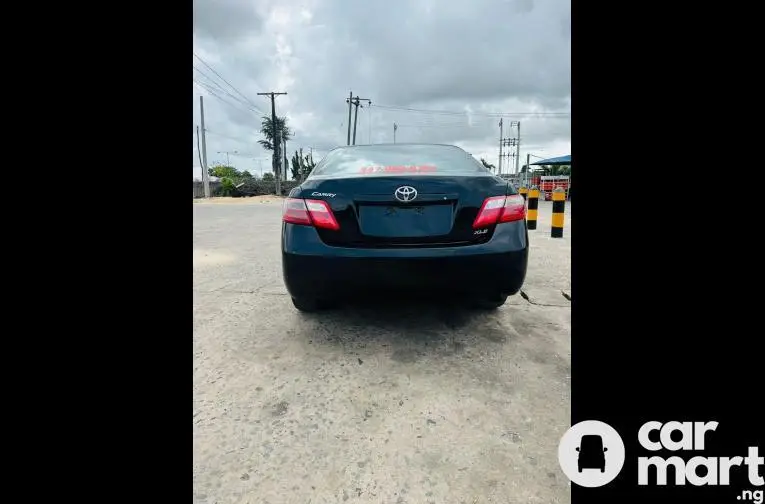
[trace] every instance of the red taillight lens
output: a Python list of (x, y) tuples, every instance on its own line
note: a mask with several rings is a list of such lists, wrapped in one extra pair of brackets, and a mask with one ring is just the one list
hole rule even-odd
[(526, 215), (526, 207), (524, 198), (518, 194), (506, 196), (504, 208), (499, 220), (499, 222), (509, 222), (523, 220)]
[(286, 198), (283, 205), (283, 221), (289, 223), (305, 225), (311, 225), (311, 222), (306, 205), (304, 200), (300, 199)]
[(339, 226), (335, 218), (331, 209), (326, 201), (318, 200), (305, 200), (305, 203), (314, 226), (332, 230), (338, 230)]
[(289, 223), (303, 225), (311, 225), (322, 228), (333, 230), (338, 230), (339, 226), (327, 202), (319, 200), (306, 200), (294, 198), (286, 198), (283, 207), (283, 221)]
[(506, 197), (504, 196), (497, 197), (491, 197), (486, 199), (483, 204), (473, 224), (473, 228), (481, 228), (496, 224), (498, 221), (503, 209)]
[(500, 223), (521, 220), (525, 218), (525, 201), (521, 195), (504, 196), (490, 197), (485, 200), (473, 224), (473, 229), (481, 228)]

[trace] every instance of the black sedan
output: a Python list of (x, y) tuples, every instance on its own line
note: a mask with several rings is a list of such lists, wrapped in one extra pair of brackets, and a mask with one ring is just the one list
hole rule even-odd
[(341, 147), (333, 150), (317, 165), (306, 180), (290, 192), (283, 205), (281, 246), (283, 279), (295, 307), (302, 311), (314, 311), (361, 292), (412, 293), (463, 296), (477, 307), (491, 309), (504, 305), (508, 296), (518, 293), (525, 279), (528, 254), (528, 236), (525, 218), (525, 201), (508, 182), (494, 175), (468, 153), (456, 146), (423, 144), (390, 144)]

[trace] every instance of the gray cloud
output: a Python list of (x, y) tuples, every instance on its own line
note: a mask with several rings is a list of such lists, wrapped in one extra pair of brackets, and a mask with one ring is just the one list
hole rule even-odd
[(250, 33), (260, 30), (262, 25), (262, 20), (255, 10), (255, 3), (247, 0), (194, 0), (194, 32), (197, 36), (214, 40), (223, 43), (235, 40)]
[[(348, 118), (346, 100), (349, 90), (373, 101), (373, 108), (360, 110), (356, 143), (392, 141), (393, 122), (400, 124), (397, 140), (462, 144), (496, 164), (499, 116), (455, 115), (384, 109), (376, 105), (451, 111), (471, 110), (474, 114), (570, 110), (570, 0), (473, 0), (466, 2), (443, 0), (368, 0), (363, 2), (328, 0), (234, 1), (195, 0), (195, 52), (259, 108), (261, 112), (270, 113), (270, 102), (255, 93), (265, 91), (286, 91), (289, 95), (277, 98), (277, 113), (288, 116), (296, 136), (289, 149), (313, 146), (320, 153), (345, 142)], [(237, 161), (245, 168), (259, 165), (252, 157), (267, 155), (256, 143), (261, 114), (195, 59), (195, 65), (208, 74), (209, 78), (195, 72), (195, 79), (212, 87), (221, 98), (208, 95), (205, 108), (207, 128), (229, 138), (208, 136), (209, 151), (237, 150), (251, 155)], [(507, 116), (504, 121), (522, 120), (522, 145), (544, 155), (566, 155), (570, 147), (570, 117), (533, 117)], [(239, 100), (229, 97), (211, 83), (215, 81)], [(196, 94), (209, 94), (195, 85)], [(200, 113), (195, 99), (195, 118)]]

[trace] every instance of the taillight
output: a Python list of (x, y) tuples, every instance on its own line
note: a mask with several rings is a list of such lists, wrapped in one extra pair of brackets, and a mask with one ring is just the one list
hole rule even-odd
[(320, 200), (306, 200), (294, 198), (286, 198), (283, 207), (283, 221), (289, 223), (303, 225), (312, 225), (316, 227), (334, 230), (338, 230), (339, 226), (327, 202)]
[(318, 200), (305, 200), (305, 203), (314, 226), (332, 230), (338, 230), (339, 226), (335, 218), (331, 209), (326, 201)]
[(473, 224), (473, 229), (481, 228), (500, 223), (521, 220), (525, 218), (525, 201), (521, 195), (514, 195), (490, 197), (485, 200)]
[(304, 200), (300, 199), (286, 198), (283, 205), (283, 221), (289, 223), (307, 225), (311, 225), (311, 221)]
[(507, 196), (503, 210), (503, 211), (498, 222), (509, 222), (523, 220), (526, 215), (526, 207), (524, 198), (519, 194)]

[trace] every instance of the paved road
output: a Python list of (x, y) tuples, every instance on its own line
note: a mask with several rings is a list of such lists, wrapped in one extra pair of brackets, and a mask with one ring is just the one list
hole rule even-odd
[(549, 239), (550, 203), (540, 202), (540, 227), (532, 236), (531, 262), (525, 290), (528, 300), (517, 295), (494, 315), (425, 305), (358, 306), (316, 315), (296, 313), (282, 284), (279, 258), (280, 203), (251, 201), (238, 204), (194, 203), (194, 503), (309, 503), (362, 502), (407, 503), (569, 503), (569, 485), (557, 462), (557, 444), (570, 419), (570, 303), (560, 292), (570, 289), (570, 218), (563, 239)]

